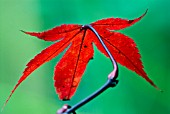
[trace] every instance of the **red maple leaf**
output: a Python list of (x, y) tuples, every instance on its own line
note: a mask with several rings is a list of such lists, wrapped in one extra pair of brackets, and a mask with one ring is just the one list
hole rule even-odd
[[(55, 57), (65, 49), (69, 47), (68, 49), (62, 58), (57, 64), (55, 68), (54, 77), (55, 82), (54, 83), (55, 87), (60, 99), (67, 100), (71, 98), (74, 94), (78, 86), (88, 63), (93, 57), (94, 52), (93, 47), (93, 42), (101, 52), (108, 57), (106, 52), (92, 31), (88, 29), (83, 29), (83, 25), (71, 24), (64, 24), (47, 31), (38, 33), (34, 32), (23, 32), (32, 36), (35, 36), (46, 41), (58, 41), (44, 50), (33, 58), (27, 65), (27, 67), (23, 73), (23, 74), (14, 88), (11, 93), (6, 102), (6, 104), (16, 89), (21, 83), (23, 81), (35, 70), (43, 64), (49, 61)], [(96, 21), (90, 24), (99, 34), (106, 45), (116, 60), (118, 62), (122, 65), (135, 72), (141, 76), (153, 86), (157, 88), (157, 86), (149, 79), (147, 75), (143, 69), (142, 63), (140, 59), (141, 57), (135, 43), (132, 39), (125, 35), (118, 32), (112, 30), (118, 30), (123, 29), (132, 25), (139, 21), (143, 17), (145, 16), (146, 12), (141, 16), (133, 20), (130, 20), (118, 18), (108, 18)]]

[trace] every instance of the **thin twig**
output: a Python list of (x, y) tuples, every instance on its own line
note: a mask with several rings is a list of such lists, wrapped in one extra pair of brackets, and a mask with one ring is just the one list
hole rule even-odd
[(116, 79), (118, 76), (118, 67), (117, 63), (112, 55), (107, 47), (98, 33), (91, 25), (85, 25), (81, 28), (86, 28), (91, 30), (97, 37), (100, 42), (107, 53), (108, 54), (111, 61), (114, 69), (113, 70), (109, 75), (108, 78), (111, 79)]

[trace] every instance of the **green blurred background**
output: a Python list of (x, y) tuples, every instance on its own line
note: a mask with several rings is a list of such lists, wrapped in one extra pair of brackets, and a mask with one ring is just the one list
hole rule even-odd
[[(99, 19), (110, 17), (116, 17), (132, 19), (138, 17), (144, 13), (146, 9), (149, 9), (147, 15), (138, 23), (131, 27), (120, 31), (129, 36), (135, 40), (142, 56), (142, 60), (146, 71), (149, 76), (164, 92), (160, 92), (154, 88), (142, 78), (131, 71), (120, 65), (119, 66), (120, 71), (119, 76), (119, 83), (116, 88), (108, 90), (94, 100), (84, 106), (77, 111), (78, 114), (153, 114), (170, 114), (170, 72), (169, 74), (170, 66), (169, 53), (170, 45), (169, 47), (170, 37), (170, 1), (168, 0), (90, 0), (0, 0), (0, 107), (2, 107), (7, 97), (19, 78), (21, 76), (27, 62), (43, 49), (52, 44), (52, 42), (46, 42), (30, 36), (26, 35), (18, 30), (33, 31), (42, 31), (50, 29), (58, 25), (66, 23), (88, 24)], [(21, 85), (16, 91), (5, 108), (2, 114), (55, 114), (57, 110), (66, 103), (73, 105), (91, 93), (103, 84), (106, 80), (107, 75), (111, 72), (112, 68), (110, 60), (100, 53), (95, 46), (95, 51), (94, 60), (89, 63), (85, 73), (74, 97), (69, 101), (65, 102), (58, 99), (53, 84), (53, 72), (55, 64), (57, 63), (63, 54), (61, 54), (50, 62), (45, 64), (37, 70), (25, 81)]]

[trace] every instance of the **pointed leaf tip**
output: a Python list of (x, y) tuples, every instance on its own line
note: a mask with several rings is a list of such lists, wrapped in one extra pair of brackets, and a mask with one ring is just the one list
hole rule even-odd
[(20, 84), (19, 82), (18, 82), (13, 89), (8, 97), (6, 101), (1, 109), (1, 113), (5, 107), (10, 99), (14, 92)]
[(104, 19), (98, 20), (95, 22), (91, 23), (92, 26), (98, 31), (99, 31), (99, 33), (100, 35), (100, 31), (107, 30), (114, 30), (112, 31), (117, 30), (119, 30), (124, 29), (133, 25), (142, 19), (146, 14), (148, 10), (146, 10), (144, 14), (143, 14), (139, 17), (131, 20), (119, 18), (112, 18), (114, 17)]
[(19, 30), (24, 33), (26, 32), (23, 30)]

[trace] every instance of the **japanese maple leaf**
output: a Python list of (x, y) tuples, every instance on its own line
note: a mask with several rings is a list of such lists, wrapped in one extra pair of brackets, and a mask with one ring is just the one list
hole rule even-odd
[[(94, 43), (102, 53), (108, 57), (108, 55), (101, 44), (98, 40), (94, 33), (89, 29), (83, 28), (83, 25), (73, 24), (63, 24), (52, 29), (44, 32), (23, 32), (32, 36), (36, 36), (40, 39), (47, 41), (57, 41), (52, 45), (47, 48), (37, 55), (27, 64), (27, 68), (24, 70), (23, 74), (14, 88), (11, 93), (6, 102), (6, 104), (18, 86), (35, 70), (43, 64), (49, 61), (54, 58), (65, 49), (69, 47), (65, 54), (57, 64), (55, 68), (54, 77), (54, 83), (55, 87), (60, 99), (67, 100), (71, 98), (74, 94), (79, 84), (83, 74), (89, 61), (93, 58), (94, 51), (93, 46)], [(153, 82), (147, 75), (143, 69), (142, 63), (140, 59), (141, 57), (134, 41), (131, 38), (121, 33), (113, 31), (123, 29), (132, 25), (139, 21), (139, 20), (145, 16), (146, 12), (141, 16), (133, 20), (130, 20), (118, 18), (108, 18), (96, 21), (90, 24), (99, 34), (107, 47), (118, 63), (137, 73), (137, 74), (141, 76), (153, 86), (157, 88), (157, 87)]]

